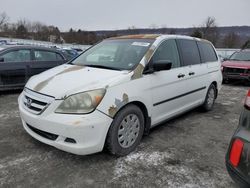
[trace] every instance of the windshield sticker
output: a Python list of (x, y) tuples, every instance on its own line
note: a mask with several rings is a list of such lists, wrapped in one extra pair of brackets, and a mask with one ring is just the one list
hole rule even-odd
[(133, 42), (132, 45), (136, 46), (140, 46), (147, 47), (151, 44), (150, 43), (142, 42)]

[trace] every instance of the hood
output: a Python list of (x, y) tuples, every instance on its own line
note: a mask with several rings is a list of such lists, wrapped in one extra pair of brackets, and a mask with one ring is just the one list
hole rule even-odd
[(129, 77), (128, 75), (128, 71), (121, 71), (93, 68), (89, 67), (66, 64), (54, 68), (44, 72), (31, 78), (28, 82), (25, 87), (26, 87), (37, 92), (55, 97), (57, 99), (76, 93), (91, 90), (110, 87), (113, 84), (120, 82)]
[(250, 61), (224, 61), (222, 64), (222, 66), (226, 67), (241, 68), (246, 69), (250, 69)]

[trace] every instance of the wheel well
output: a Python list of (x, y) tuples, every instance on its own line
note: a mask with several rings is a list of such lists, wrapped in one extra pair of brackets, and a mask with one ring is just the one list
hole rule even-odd
[(128, 103), (124, 106), (120, 109), (120, 110), (130, 104), (133, 104), (139, 107), (141, 110), (144, 116), (145, 125), (144, 130), (144, 134), (147, 134), (145, 135), (149, 134), (149, 132), (151, 124), (151, 119), (148, 114), (148, 111), (146, 107), (142, 102), (137, 101), (133, 101)]
[(215, 95), (216, 99), (218, 94), (217, 82), (215, 81), (214, 81), (210, 84), (213, 85), (214, 85), (216, 89), (216, 97)]

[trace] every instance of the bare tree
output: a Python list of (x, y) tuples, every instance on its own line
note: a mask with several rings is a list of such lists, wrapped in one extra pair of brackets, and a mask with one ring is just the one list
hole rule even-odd
[(206, 39), (210, 41), (215, 45), (218, 39), (218, 34), (216, 21), (214, 17), (208, 17), (205, 21), (203, 25), (201, 26), (202, 38)]
[(5, 12), (4, 12), (0, 14), (0, 30), (2, 26), (6, 24), (7, 24), (7, 23), (9, 20), (9, 18)]
[(235, 48), (239, 46), (238, 42), (239, 40), (239, 36), (233, 32), (232, 32), (228, 34), (224, 37), (223, 42), (224, 47), (231, 48)]

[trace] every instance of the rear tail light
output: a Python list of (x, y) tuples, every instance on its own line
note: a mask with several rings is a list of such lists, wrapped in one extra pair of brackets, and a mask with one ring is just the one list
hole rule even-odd
[(235, 167), (237, 167), (240, 161), (241, 156), (244, 144), (243, 141), (242, 141), (239, 139), (235, 139), (232, 145), (230, 153), (230, 160), (231, 164)]
[(247, 97), (246, 95), (244, 106), (248, 109), (250, 110), (250, 90), (248, 90)]

